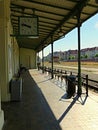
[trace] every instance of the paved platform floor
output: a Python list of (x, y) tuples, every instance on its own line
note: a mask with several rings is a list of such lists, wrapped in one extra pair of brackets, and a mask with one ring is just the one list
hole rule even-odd
[(96, 93), (89, 91), (89, 95), (87, 98), (85, 92), (83, 89), (83, 93), (80, 98), (76, 96), (69, 99), (66, 99), (66, 95), (65, 86), (63, 83), (61, 86), (60, 82), (54, 79), (51, 80), (47, 74), (42, 74), (41, 71), (34, 70), (30, 70), (22, 74), (23, 82), (23, 87), (22, 100), (19, 102), (12, 102), (2, 103), (2, 109), (4, 110), (5, 116), (5, 122), (3, 130), (98, 130), (98, 93)]

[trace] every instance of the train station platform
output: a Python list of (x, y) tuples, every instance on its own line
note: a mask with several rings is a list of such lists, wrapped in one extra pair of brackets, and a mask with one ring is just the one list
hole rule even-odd
[(19, 102), (10, 102), (2, 103), (2, 109), (4, 110), (5, 116), (5, 123), (3, 129), (4, 130), (98, 130), (98, 93), (93, 92), (89, 90), (88, 96), (88, 98), (84, 92), (79, 98), (77, 95), (69, 99), (66, 99), (66, 92), (64, 88), (64, 84), (60, 86), (60, 83), (54, 79), (51, 80), (47, 74), (42, 74), (41, 71), (35, 70), (29, 70), (22, 74), (23, 81), (23, 85), (22, 100)]

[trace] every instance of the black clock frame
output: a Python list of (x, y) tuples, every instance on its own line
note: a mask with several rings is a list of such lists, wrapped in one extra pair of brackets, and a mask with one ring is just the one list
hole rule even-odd
[[(35, 16), (19, 16), (18, 19), (18, 26), (19, 24), (18, 28), (19, 36), (28, 37), (38, 37), (39, 35), (38, 20), (38, 16), (34, 15)], [(37, 27), (36, 30), (37, 28), (36, 32), (38, 33), (29, 35), (28, 34), (24, 35), (23, 33), (23, 36), (20, 32), (21, 27), (20, 22), (21, 17), (22, 18), (27, 18), (36, 19), (37, 23)]]

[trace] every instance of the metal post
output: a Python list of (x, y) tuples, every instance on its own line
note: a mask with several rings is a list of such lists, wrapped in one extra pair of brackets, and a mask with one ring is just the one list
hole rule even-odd
[(51, 78), (53, 79), (54, 78), (53, 71), (53, 36), (51, 36)]
[(42, 48), (42, 73), (44, 73), (44, 52)]
[(88, 75), (86, 75), (86, 94), (88, 97)]
[(37, 56), (38, 60), (37, 58), (38, 62), (40, 62), (39, 59), (39, 51), (38, 53), (38, 58)]
[(81, 95), (82, 91), (81, 85), (82, 87), (81, 80), (81, 49), (80, 44), (81, 46), (80, 39), (80, 27), (81, 25), (80, 20), (80, 16), (81, 12), (80, 9), (77, 16), (78, 28), (78, 95)]
[(39, 71), (40, 69), (40, 64), (39, 55), (39, 51), (37, 54), (37, 65)]

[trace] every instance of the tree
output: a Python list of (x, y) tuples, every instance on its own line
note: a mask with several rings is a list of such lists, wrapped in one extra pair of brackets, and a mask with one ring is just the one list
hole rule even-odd
[(75, 59), (75, 56), (72, 56), (71, 59)]
[(85, 58), (83, 57), (85, 56), (81, 55), (81, 59)]
[(88, 55), (86, 55), (83, 57), (87, 59), (88, 57)]
[(71, 60), (75, 59), (75, 56), (69, 56), (69, 60)]
[(94, 56), (97, 58), (98, 57), (98, 53)]
[(69, 56), (69, 61), (71, 58), (71, 56)]

